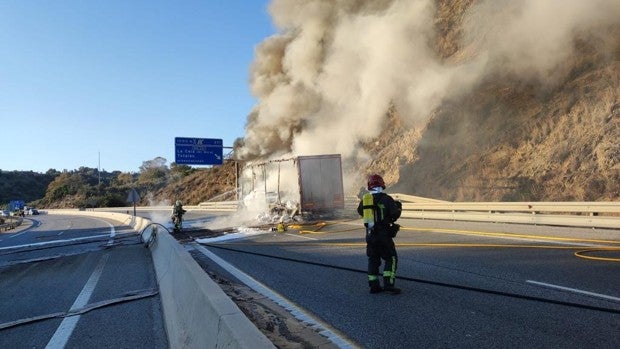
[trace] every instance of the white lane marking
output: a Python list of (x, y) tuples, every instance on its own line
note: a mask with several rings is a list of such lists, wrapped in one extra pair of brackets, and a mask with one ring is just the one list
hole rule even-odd
[(0, 251), (5, 250), (24, 248), (44, 246), (54, 244), (59, 244), (71, 242), (75, 242), (92, 239), (101, 238), (106, 235), (95, 235), (91, 236), (70, 239), (62, 240), (58, 240), (50, 241), (35, 243), (20, 245), (16, 245), (5, 247), (0, 247)]
[(114, 242), (114, 238), (116, 235), (115, 229), (113, 225), (110, 223), (102, 219), (95, 218), (95, 219), (105, 223), (110, 227), (110, 240), (108, 241), (108, 245), (112, 245)]
[(573, 292), (601, 298), (607, 299), (615, 301), (620, 301), (620, 298), (602, 294), (571, 288), (566, 287), (557, 285), (540, 282), (531, 280), (528, 280), (525, 282), (529, 283), (557, 289)]
[(27, 230), (21, 232), (14, 235), (8, 237), (7, 239), (9, 239), (19, 236), (28, 232), (29, 232), (28, 228)]
[(322, 323), (310, 315), (304, 312), (304, 310), (294, 305), (279, 294), (230, 264), (199, 244), (195, 244), (195, 248), (226, 270), (249, 287), (272, 300), (273, 301), (283, 307), (298, 319), (313, 326), (322, 335), (327, 338), (339, 348), (357, 348), (345, 338), (328, 329), (328, 326)]
[[(99, 261), (95, 269), (87, 281), (82, 290), (74, 302), (69, 311), (84, 307), (88, 302), (98, 282), (108, 258), (109, 258), (109, 254), (105, 254)], [(45, 349), (61, 349), (65, 347), (80, 318), (80, 315), (65, 317), (48, 343)]]
[(10, 239), (21, 235), (30, 232), (34, 228), (36, 228), (42, 225), (43, 224), (39, 221), (33, 220), (33, 224), (31, 227), (27, 228), (23, 231), (19, 233), (17, 233), (11, 236), (7, 237), (7, 239)]
[(293, 237), (297, 237), (311, 240), (319, 240), (316, 238), (308, 237), (300, 235), (288, 233), (286, 233), (286, 235), (293, 236)]
[[(69, 242), (76, 242), (84, 240), (100, 238), (106, 235), (94, 235), (90, 236), (70, 239), (64, 240), (56, 240), (44, 242), (27, 244), (21, 245), (17, 245), (5, 247), (0, 247), (0, 251), (4, 250), (13, 249), (33, 247), (43, 246), (51, 244), (59, 244)], [(94, 218), (95, 219), (103, 222), (109, 225), (110, 229), (110, 239), (108, 242), (109, 245), (113, 244), (116, 233), (114, 226), (110, 223), (102, 219)], [(26, 233), (24, 232), (18, 234), (10, 237), (14, 237), (21, 234)], [(56, 235), (59, 236), (65, 232), (63, 231)]]

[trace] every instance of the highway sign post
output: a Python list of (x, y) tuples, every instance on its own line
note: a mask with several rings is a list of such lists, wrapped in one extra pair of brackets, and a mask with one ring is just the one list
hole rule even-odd
[(222, 139), (191, 138), (183, 137), (175, 137), (175, 161), (177, 164), (194, 165), (223, 165), (223, 143)]
[(132, 203), (133, 203), (133, 208), (134, 214), (133, 212), (134, 218), (136, 215), (136, 201), (137, 203), (140, 199), (139, 195), (135, 189), (131, 189), (131, 190), (128, 194), (127, 202)]

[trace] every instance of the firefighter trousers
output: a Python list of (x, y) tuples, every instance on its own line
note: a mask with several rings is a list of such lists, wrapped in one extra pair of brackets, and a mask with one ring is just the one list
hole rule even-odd
[(385, 231), (385, 234), (380, 234), (374, 233), (367, 235), (367, 248), (366, 253), (368, 257), (368, 272), (369, 282), (379, 278), (380, 273), (379, 270), (383, 259), (385, 262), (383, 273), (383, 277), (390, 285), (394, 285), (394, 281), (396, 273), (398, 258), (393, 239)]

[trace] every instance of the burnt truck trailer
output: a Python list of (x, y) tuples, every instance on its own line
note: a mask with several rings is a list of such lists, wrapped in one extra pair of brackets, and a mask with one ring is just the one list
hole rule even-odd
[(281, 200), (298, 205), (299, 210), (303, 212), (321, 212), (335, 210), (344, 208), (344, 196), (341, 158), (339, 154), (326, 155), (300, 156), (292, 158), (271, 160), (266, 162), (249, 164), (245, 166), (239, 182), (240, 191), (245, 205), (249, 206), (253, 200), (265, 201), (269, 205), (277, 205), (282, 204)]
[(300, 156), (297, 159), (298, 176), (299, 180), (300, 205), (301, 211), (312, 212), (317, 212), (326, 211), (344, 208), (344, 196), (341, 157), (338, 153), (334, 155)]

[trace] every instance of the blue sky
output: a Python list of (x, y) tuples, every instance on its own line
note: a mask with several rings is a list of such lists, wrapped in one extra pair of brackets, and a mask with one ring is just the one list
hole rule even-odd
[(231, 146), (236, 138), (243, 136), (246, 118), (256, 100), (250, 95), (248, 80), (255, 46), (275, 32), (267, 10), (268, 0), (124, 1), (44, 1), (0, 0), (0, 126), (2, 147), (0, 169), (4, 171), (21, 170), (40, 172), (98, 166), (107, 171), (137, 172), (144, 161), (160, 156), (166, 158), (169, 164), (174, 161), (174, 137), (221, 138), (225, 146)]

